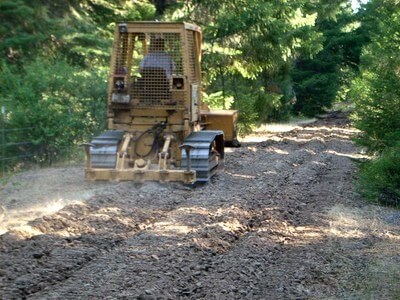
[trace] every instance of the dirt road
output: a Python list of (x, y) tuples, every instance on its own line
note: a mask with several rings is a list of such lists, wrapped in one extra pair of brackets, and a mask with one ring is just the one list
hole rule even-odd
[[(8, 232), (0, 236), (0, 297), (4, 299), (277, 299), (375, 299), (393, 299), (400, 296), (399, 279), (400, 212), (367, 204), (356, 195), (353, 182), (359, 152), (350, 139), (354, 133), (343, 114), (334, 114), (329, 117), (287, 132), (275, 133), (259, 131), (255, 137), (262, 142), (244, 142), (241, 148), (229, 149), (226, 155), (225, 172), (216, 175), (208, 185), (189, 188), (178, 184), (84, 183), (82, 167), (57, 168), (21, 174), (9, 181), (1, 190), (4, 211), (3, 224)], [(23, 222), (33, 215), (46, 214), (22, 226)]]

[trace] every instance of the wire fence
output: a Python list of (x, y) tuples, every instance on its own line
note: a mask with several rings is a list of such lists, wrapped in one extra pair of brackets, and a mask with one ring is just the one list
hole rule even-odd
[(28, 151), (33, 148), (33, 141), (22, 140), (21, 136), (27, 136), (25, 133), (35, 128), (34, 127), (18, 128), (8, 128), (6, 115), (7, 111), (5, 106), (1, 106), (1, 148), (1, 172), (3, 178), (6, 173), (8, 168), (23, 161), (33, 157), (34, 155), (32, 151)]

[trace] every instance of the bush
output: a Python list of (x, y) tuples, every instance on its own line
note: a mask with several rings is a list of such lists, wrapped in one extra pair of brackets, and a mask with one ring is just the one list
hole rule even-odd
[[(254, 110), (254, 103), (253, 99), (256, 97), (250, 95), (246, 95), (242, 93), (238, 93), (238, 97), (234, 103), (234, 96), (227, 96), (223, 97), (223, 91), (219, 91), (214, 93), (209, 94), (203, 93), (203, 101), (212, 109), (231, 109), (233, 104), (235, 104), (235, 109), (239, 110), (238, 129), (238, 134), (241, 136), (251, 133), (256, 122), (257, 118), (257, 114)], [(246, 99), (241, 99), (244, 97)]]
[(379, 72), (364, 72), (363, 77), (355, 80), (352, 87), (351, 96), (356, 105), (353, 119), (355, 126), (363, 132), (358, 141), (361, 145), (366, 146), (372, 151), (381, 151), (387, 147), (391, 147), (395, 145), (397, 141), (400, 141), (400, 82), (397, 74), (397, 70), (387, 68)]
[(14, 142), (29, 141), (33, 142), (34, 148), (30, 150), (34, 156), (36, 162), (50, 164), (55, 161), (66, 157), (76, 145), (86, 140), (95, 133), (103, 129), (105, 124), (106, 73), (99, 70), (90, 72), (70, 65), (62, 60), (50, 61), (44, 58), (37, 58), (36, 60), (24, 64), (22, 68), (12, 65), (3, 64), (0, 79), (3, 84), (0, 90), (1, 99), (9, 112), (7, 116), (7, 127), (12, 128), (32, 128), (30, 131), (16, 132), (12, 137)]
[(238, 126), (238, 132), (239, 136), (244, 136), (251, 133), (253, 130), (257, 121), (257, 114), (254, 110), (254, 103), (251, 98), (247, 98), (249, 99), (238, 101), (237, 101), (236, 105), (236, 109), (240, 110), (239, 111)]
[(203, 101), (206, 102), (209, 107), (213, 109), (230, 109), (234, 100), (232, 96), (225, 96), (224, 98), (222, 90), (217, 92), (209, 94), (203, 93)]
[(366, 198), (373, 201), (377, 201), (385, 205), (400, 206), (400, 142), (396, 145), (383, 152), (381, 156), (375, 160), (364, 163), (360, 169), (359, 188), (360, 193)]
[(284, 119), (282, 99), (284, 96), (281, 94), (269, 92), (265, 92), (264, 88), (261, 88), (259, 93), (256, 98), (254, 105), (254, 109), (258, 116), (258, 122), (263, 123), (280, 120)]
[(400, 13), (397, 7), (387, 2), (372, 1), (371, 5), (376, 22), (370, 44), (364, 48), (361, 63), (361, 75), (353, 82), (350, 97), (356, 103), (355, 112), (353, 118), (355, 122), (355, 126), (363, 132), (359, 142), (363, 145), (368, 147), (371, 152), (378, 151), (382, 151), (387, 147), (394, 147), (400, 140), (400, 82), (399, 77), (400, 59), (398, 54), (399, 50), (399, 39), (395, 38), (400, 31)]

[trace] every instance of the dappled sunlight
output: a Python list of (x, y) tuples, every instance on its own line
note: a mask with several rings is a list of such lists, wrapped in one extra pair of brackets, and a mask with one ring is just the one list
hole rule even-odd
[[(281, 222), (281, 225), (278, 230), (275, 229), (274, 235), (268, 238), (275, 239), (277, 243), (288, 245), (297, 246), (295, 247), (319, 243), (325, 238), (325, 235), (322, 227), (315, 226), (311, 225), (303, 226), (295, 226), (291, 225), (286, 222)], [(271, 229), (267, 227), (262, 227), (257, 230), (257, 232), (262, 233), (270, 233)]]
[(273, 171), (269, 170), (271, 171), (266, 171), (262, 172), (262, 174), (267, 175), (276, 175), (279, 173), (277, 171)]
[(330, 232), (333, 236), (341, 238), (363, 238), (366, 236), (365, 233), (358, 229), (348, 225), (343, 225), (339, 227), (334, 227), (330, 229)]
[(335, 237), (342, 238), (362, 238), (366, 236), (365, 228), (363, 222), (364, 221), (361, 216), (350, 209), (343, 206), (335, 206), (327, 213), (332, 219), (330, 222), (329, 234)]
[(360, 133), (360, 131), (356, 129), (352, 128), (333, 127), (321, 126), (314, 126), (310, 127), (306, 127), (302, 128), (296, 132), (296, 136), (292, 137), (285, 136), (285, 139), (291, 140), (292, 139), (298, 141), (305, 141), (320, 140), (328, 138), (349, 139), (353, 136)]
[(225, 147), (224, 150), (225, 153), (232, 153), (236, 151), (236, 148), (230, 147)]
[(250, 146), (246, 148), (252, 152), (257, 152), (258, 151), (257, 147), (251, 146)]
[(210, 213), (209, 210), (206, 209), (202, 207), (194, 206), (187, 207), (185, 206), (186, 207), (181, 207), (176, 210), (179, 212), (183, 212), (187, 214), (190, 213), (194, 213), (202, 215), (208, 215)]
[(313, 150), (309, 149), (305, 149), (304, 152), (307, 153), (311, 154), (312, 155), (316, 155), (317, 153)]
[[(228, 232), (234, 232), (242, 230), (246, 225), (242, 223), (247, 218), (242, 218), (242, 221), (235, 217), (237, 213), (239, 217), (250, 213), (239, 208), (232, 207), (226, 208), (220, 208), (214, 211), (207, 210), (200, 207), (186, 207), (184, 208), (177, 209), (176, 213), (177, 217), (173, 217), (169, 220), (164, 220), (156, 223), (151, 227), (150, 231), (160, 235), (178, 235), (192, 233), (216, 226), (221, 229)], [(235, 215), (229, 216), (232, 211)], [(185, 221), (181, 222), (177, 219), (182, 219)], [(224, 219), (223, 221), (219, 221), (219, 219)], [(203, 221), (201, 223), (200, 217)]]
[[(206, 249), (213, 249), (219, 252), (223, 252), (231, 248), (239, 236), (244, 238), (254, 240), (251, 243), (257, 244), (262, 247), (264, 239), (267, 246), (271, 246), (271, 243), (297, 247), (321, 243), (326, 237), (325, 228), (313, 225), (295, 226), (286, 221), (282, 221), (277, 218), (276, 212), (280, 211), (279, 206), (269, 207), (265, 207), (260, 211), (251, 211), (239, 206), (232, 205), (228, 207), (221, 207), (215, 210), (206, 209), (202, 207), (191, 206), (177, 209), (169, 219), (156, 222), (145, 231), (157, 236), (174, 237), (185, 235), (195, 243), (198, 247)], [(252, 219), (258, 219), (261, 215), (266, 216), (266, 222), (262, 221), (257, 227), (248, 227)]]
[[(200, 207), (193, 206), (191, 207), (181, 207), (176, 210), (174, 216), (167, 220), (163, 220), (155, 223), (148, 228), (148, 231), (161, 236), (176, 236), (196, 232), (198, 229), (198, 223), (194, 220), (206, 218), (211, 215), (210, 211), (209, 211), (204, 208)], [(180, 221), (181, 218), (184, 221)], [(200, 224), (203, 226), (203, 223)]]
[[(5, 0), (2, 4), (4, 55), (0, 75), (7, 84), (1, 87), (3, 177), (0, 185), (0, 298), (9, 299), (397, 299), (400, 295), (400, 210), (386, 211), (367, 202), (358, 188), (359, 170), (369, 158), (355, 140), (381, 146), (391, 137), (399, 114), (396, 91), (399, 76), (398, 41), (399, 11), (394, 3), (368, 0), (327, 1), (20, 1)], [(385, 190), (377, 197), (388, 202), (397, 195)], [(142, 21), (157, 18), (178, 20), (174, 24)], [(370, 3), (354, 14), (351, 9), (354, 2)], [(207, 71), (201, 68), (201, 53), (206, 54)], [(186, 23), (185, 18), (203, 26), (204, 43), (199, 25)], [(235, 136), (252, 132), (237, 141)], [(110, 30), (115, 25), (115, 42)], [(285, 123), (263, 124), (272, 120)], [(125, 22), (132, 18), (140, 22)]]
[(232, 205), (228, 207), (222, 207), (212, 210), (194, 206), (177, 208), (174, 212), (168, 219), (164, 219), (154, 223), (145, 231), (158, 236), (176, 237), (184, 235), (188, 235), (198, 246), (202, 245), (207, 248), (212, 248), (214, 243), (216, 245), (224, 244), (224, 247), (228, 247), (231, 242), (230, 237), (247, 232), (249, 219), (252, 217), (252, 213), (243, 208)]
[(287, 124), (283, 123), (275, 124), (271, 123), (273, 124), (267, 124), (262, 126), (255, 131), (255, 132), (260, 133), (274, 133), (287, 132), (291, 131), (295, 129), (299, 129), (302, 128), (297, 125), (299, 124)]
[(225, 222), (219, 222), (215, 224), (224, 230), (231, 232), (235, 232), (243, 229), (243, 225), (238, 219), (234, 218), (229, 220), (228, 220)]
[(241, 138), (239, 142), (246, 143), (257, 143), (262, 142), (266, 140), (266, 138), (271, 138), (275, 139), (274, 135), (278, 133), (282, 133), (303, 129), (302, 125), (310, 124), (316, 121), (316, 119), (311, 119), (302, 121), (283, 123), (275, 123), (265, 124), (260, 126), (253, 131), (253, 133)]
[(270, 148), (265, 149), (266, 152), (273, 152), (277, 154), (285, 155), (289, 155), (289, 152), (286, 150), (279, 149), (279, 148), (272, 147)]
[(106, 207), (99, 209), (98, 213), (109, 213), (120, 214), (121, 212), (121, 208), (117, 207)]
[(286, 132), (299, 128), (303, 128), (299, 125), (305, 126), (304, 125), (310, 124), (315, 122), (317, 120), (314, 118), (310, 119), (296, 121), (284, 123), (273, 123), (265, 124), (259, 127), (256, 131), (257, 132), (269, 132), (273, 133)]
[(192, 232), (196, 232), (198, 230), (197, 229), (190, 226), (185, 225), (175, 221), (176, 220), (173, 220), (169, 221), (163, 221), (159, 222), (151, 228), (151, 232), (160, 236), (175, 236), (184, 235)]
[(259, 143), (265, 141), (267, 137), (266, 135), (253, 135), (253, 134), (242, 138), (241, 140), (240, 138), (240, 142), (245, 143)]
[(383, 219), (378, 214), (378, 210), (376, 215), (367, 214), (364, 210), (355, 208), (347, 207), (340, 205), (336, 205), (329, 210), (328, 215), (331, 218), (329, 232), (331, 236), (342, 238), (362, 238), (374, 236), (395, 241), (400, 241), (400, 237), (399, 233), (390, 232), (390, 226), (381, 220)]
[(350, 153), (340, 153), (336, 151), (332, 150), (328, 150), (324, 152), (327, 153), (332, 154), (338, 156), (346, 157), (354, 159), (369, 159), (372, 158), (368, 155), (357, 153), (352, 152)]
[[(275, 140), (278, 138), (274, 135), (281, 133), (292, 132), (290, 131), (298, 132), (298, 137), (294, 138), (294, 140), (299, 141), (306, 141), (313, 140), (317, 131), (326, 134), (330, 137), (344, 138), (348, 139), (348, 138), (361, 132), (357, 129), (353, 128), (345, 128), (333, 126), (314, 126), (312, 125), (317, 119), (312, 119), (303, 121), (290, 123), (268, 124), (263, 125), (255, 129), (253, 133), (242, 138), (240, 142), (247, 143), (257, 143), (262, 142), (270, 138)], [(306, 138), (301, 138), (302, 135), (311, 135)], [(286, 140), (291, 138), (285, 137)], [(311, 126), (306, 126), (310, 124)]]
[(328, 127), (324, 126), (317, 126), (313, 127), (297, 127), (293, 128), (293, 134), (286, 134), (284, 137), (279, 135), (274, 135), (270, 133), (261, 131), (256, 132), (252, 134), (241, 140), (244, 143), (257, 143), (269, 141), (276, 142), (288, 141), (292, 141), (297, 143), (301, 142), (320, 141), (324, 141), (327, 139), (339, 139), (350, 140), (353, 136), (357, 135), (360, 131), (352, 128)]
[(296, 237), (292, 244), (297, 245), (309, 244), (318, 242), (325, 237), (321, 227), (319, 227), (310, 225), (308, 226), (298, 226), (293, 228), (294, 230), (294, 234)]
[(333, 132), (338, 132), (350, 135), (360, 133), (361, 131), (352, 127), (347, 128), (330, 126), (314, 126), (312, 127), (306, 127), (302, 128), (302, 131), (308, 131), (312, 133), (320, 131)]
[(226, 171), (225, 172), (225, 173), (230, 175), (230, 176), (239, 178), (248, 179), (253, 179), (257, 178), (256, 176), (252, 175), (241, 174), (237, 174)]
[(243, 143), (257, 143), (262, 142), (266, 140), (266, 138), (271, 139), (277, 140), (280, 139), (273, 135), (280, 133), (288, 132), (292, 131), (296, 129), (300, 129), (303, 128), (297, 125), (299, 124), (293, 123), (284, 123), (280, 124), (266, 124), (261, 126), (253, 131), (253, 133), (241, 138), (240, 141)]

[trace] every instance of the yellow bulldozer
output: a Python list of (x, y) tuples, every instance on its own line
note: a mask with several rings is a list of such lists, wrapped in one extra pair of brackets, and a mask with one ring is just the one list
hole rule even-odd
[(186, 183), (207, 182), (210, 178), (223, 164), (225, 143), (238, 145), (236, 131), (238, 114), (237, 110), (210, 110), (202, 100), (201, 44), (202, 40), (201, 28), (196, 25), (187, 23), (159, 22), (124, 22), (116, 25), (109, 80), (107, 114), (109, 130), (92, 139), (91, 143), (85, 144), (86, 156), (86, 179), (91, 180), (129, 180), (141, 182), (149, 180), (162, 182), (177, 181)]

